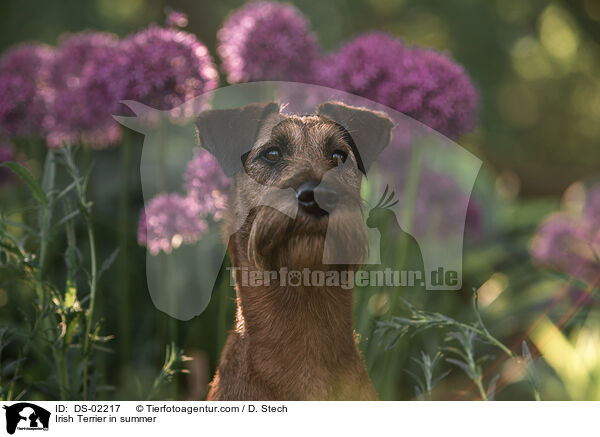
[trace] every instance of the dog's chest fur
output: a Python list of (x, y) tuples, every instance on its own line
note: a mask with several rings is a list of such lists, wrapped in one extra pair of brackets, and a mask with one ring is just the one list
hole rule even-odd
[(302, 289), (295, 287), (290, 289), (276, 288), (265, 290), (252, 290), (257, 296), (238, 298), (238, 311), (235, 329), (230, 334), (227, 340), (217, 374), (208, 399), (220, 400), (372, 400), (376, 397), (358, 351), (352, 328), (350, 291), (342, 291), (348, 295), (342, 298), (335, 296), (341, 290), (313, 289)]
[[(211, 385), (208, 400), (376, 400), (376, 395), (359, 353), (352, 323), (352, 291), (334, 287), (281, 287), (276, 285), (255, 287), (244, 287), (237, 276), (236, 281), (237, 306), (236, 323), (226, 342), (216, 376)], [(260, 269), (247, 257), (248, 231), (244, 228), (231, 237), (229, 248), (232, 265), (244, 267), (251, 271)]]

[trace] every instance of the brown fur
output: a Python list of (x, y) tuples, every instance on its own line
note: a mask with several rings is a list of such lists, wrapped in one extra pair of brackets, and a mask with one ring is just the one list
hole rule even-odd
[[(224, 233), (229, 237), (229, 250), (232, 266), (261, 271), (286, 267), (291, 270), (314, 269), (356, 270), (357, 265), (322, 265), (326, 229), (342, 241), (348, 243), (339, 250), (349, 250), (366, 255), (367, 242), (359, 192), (362, 175), (351, 142), (337, 123), (324, 116), (285, 116), (275, 112), (265, 117), (244, 163), (244, 171), (233, 178), (229, 207), (225, 220)], [(352, 318), (352, 291), (336, 287), (284, 287), (276, 281), (268, 286), (252, 287), (242, 285), (237, 271), (236, 280), (237, 312), (235, 325), (224, 346), (219, 365), (208, 395), (208, 400), (376, 400), (376, 395), (359, 353)], [(256, 186), (243, 181), (248, 177), (265, 187), (296, 188), (304, 181), (319, 180), (336, 166), (330, 158), (335, 149), (347, 152), (347, 164), (330, 181), (342, 199), (334, 213), (317, 218), (299, 209), (294, 220), (269, 206), (257, 206), (261, 194)], [(274, 167), (260, 158), (262, 151), (274, 145), (281, 147), (285, 158)], [(241, 228), (235, 224), (238, 216), (251, 211)]]

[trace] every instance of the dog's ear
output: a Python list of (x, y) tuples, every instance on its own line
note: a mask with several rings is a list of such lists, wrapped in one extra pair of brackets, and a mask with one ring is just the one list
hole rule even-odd
[(328, 118), (338, 124), (350, 138), (350, 145), (354, 152), (360, 170), (365, 174), (370, 166), (389, 143), (391, 139), (391, 132), (395, 124), (386, 113), (347, 105), (342, 102), (324, 102), (316, 107), (316, 114)]
[(256, 139), (263, 121), (271, 114), (278, 113), (280, 109), (278, 104), (273, 102), (256, 103), (237, 108), (218, 110), (208, 110), (200, 114), (195, 123), (197, 131), (198, 143), (211, 153), (217, 160), (225, 174), (230, 177), (242, 169), (243, 163), (243, 158), (252, 147)]

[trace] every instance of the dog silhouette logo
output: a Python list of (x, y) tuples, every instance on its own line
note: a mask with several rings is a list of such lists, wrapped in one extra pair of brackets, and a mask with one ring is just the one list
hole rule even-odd
[(4, 406), (6, 419), (6, 429), (9, 434), (14, 434), (16, 430), (48, 430), (51, 413), (45, 409), (32, 403), (21, 402), (8, 406)]

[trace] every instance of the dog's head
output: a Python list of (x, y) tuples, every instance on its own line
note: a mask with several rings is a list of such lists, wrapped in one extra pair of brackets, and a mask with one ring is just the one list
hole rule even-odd
[[(349, 106), (336, 102), (327, 102), (317, 107), (314, 115), (300, 116), (282, 114), (275, 103), (254, 104), (235, 109), (206, 111), (196, 122), (200, 144), (216, 157), (225, 173), (233, 177), (226, 223), (226, 236), (238, 229), (232, 223), (241, 216), (245, 221), (235, 238), (232, 259), (235, 264), (249, 264), (266, 269), (285, 267), (292, 269), (313, 268), (327, 269), (334, 266), (323, 266), (323, 250), (330, 250), (330, 259), (336, 259), (336, 254), (356, 253), (355, 259), (363, 259), (366, 254), (368, 243), (362, 215), (360, 188), (363, 174), (389, 142), (393, 123), (384, 113)], [(291, 217), (281, 212), (290, 209), (298, 212)]]

